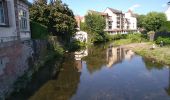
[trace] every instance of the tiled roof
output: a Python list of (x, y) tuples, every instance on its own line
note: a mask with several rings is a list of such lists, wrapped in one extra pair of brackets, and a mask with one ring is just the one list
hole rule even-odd
[(115, 9), (111, 8), (107, 8), (109, 9), (114, 13), (122, 13), (122, 11)]

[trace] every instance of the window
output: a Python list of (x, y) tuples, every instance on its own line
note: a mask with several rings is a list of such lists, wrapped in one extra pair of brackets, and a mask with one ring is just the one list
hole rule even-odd
[(109, 26), (109, 29), (112, 29), (112, 26)]
[(23, 31), (27, 29), (27, 12), (25, 10), (21, 9), (19, 11), (19, 27), (21, 31)]
[(4, 8), (3, 3), (4, 2), (0, 1), (0, 25), (4, 25), (5, 23), (5, 19)]
[(112, 22), (110, 21), (108, 21), (109, 25), (112, 25)]

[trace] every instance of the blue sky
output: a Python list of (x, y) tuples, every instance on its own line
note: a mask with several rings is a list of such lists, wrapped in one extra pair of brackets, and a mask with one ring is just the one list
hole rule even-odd
[[(125, 12), (129, 9), (131, 9), (136, 13), (141, 14), (145, 14), (151, 11), (156, 11), (161, 12), (165, 11), (167, 7), (166, 3), (170, 0), (61, 0), (65, 3), (69, 5), (69, 6), (73, 11), (75, 15), (82, 15), (86, 14), (87, 11), (90, 10), (104, 11), (107, 7), (110, 7), (115, 9), (122, 10), (124, 12)], [(31, 2), (32, 2), (32, 0), (28, 0)]]

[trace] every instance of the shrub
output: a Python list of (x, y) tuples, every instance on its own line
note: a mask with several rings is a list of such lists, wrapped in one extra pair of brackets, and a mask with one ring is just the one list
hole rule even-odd
[(161, 27), (159, 31), (160, 32), (170, 32), (170, 21), (166, 21)]
[(134, 34), (130, 33), (128, 34), (127, 35), (127, 39), (130, 39), (132, 43), (133, 42), (141, 42), (143, 39), (142, 34), (138, 33), (132, 33)]
[(38, 23), (31, 21), (30, 24), (31, 34), (31, 38), (34, 39), (44, 39), (48, 37), (48, 32), (47, 27)]
[(111, 35), (108, 34), (109, 40), (114, 40), (125, 39), (127, 35), (128, 34), (123, 34), (117, 33), (119, 34)]
[(74, 40), (69, 44), (70, 45), (66, 47), (70, 47), (67, 49), (70, 51), (76, 51), (81, 49), (85, 47), (86, 45), (86, 43), (76, 40)]
[(156, 41), (156, 44), (160, 44), (161, 42), (162, 40), (163, 42), (163, 44), (166, 45), (170, 45), (170, 38), (166, 37), (158, 37)]

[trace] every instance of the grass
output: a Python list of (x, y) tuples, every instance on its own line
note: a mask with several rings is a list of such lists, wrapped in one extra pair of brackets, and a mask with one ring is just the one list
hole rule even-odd
[(120, 39), (122, 40), (118, 40), (114, 41), (114, 44), (120, 46), (124, 47), (125, 48), (133, 50), (133, 51), (142, 56), (148, 58), (153, 59), (158, 62), (161, 63), (165, 64), (170, 65), (170, 46), (159, 47), (158, 44), (154, 50), (149, 49), (152, 47), (152, 46), (154, 42), (147, 42), (135, 43), (133, 42), (129, 39)]
[(126, 45), (124, 45), (124, 47), (132, 50), (138, 54), (144, 57), (153, 59), (158, 62), (161, 63), (165, 64), (170, 65), (170, 47), (166, 46), (168, 47), (161, 47), (157, 46), (154, 50), (149, 49), (152, 47), (152, 43), (148, 42), (144, 42), (146, 43), (134, 43)]
[(133, 42), (129, 39), (120, 39), (122, 40), (118, 40), (114, 41), (114, 44), (117, 45), (123, 45), (128, 44)]

